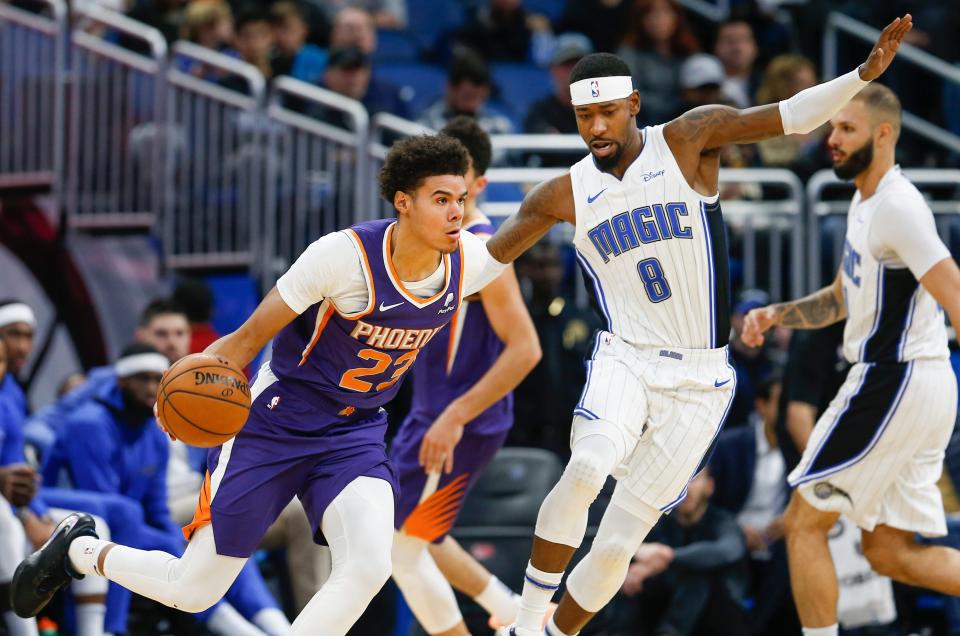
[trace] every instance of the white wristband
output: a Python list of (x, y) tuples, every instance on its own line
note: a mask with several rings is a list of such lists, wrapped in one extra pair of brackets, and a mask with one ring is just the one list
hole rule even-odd
[(811, 132), (825, 123), (844, 106), (861, 90), (870, 82), (860, 79), (858, 68), (848, 73), (829, 81), (804, 90), (790, 98), (779, 102), (779, 106), (784, 134), (805, 133)]

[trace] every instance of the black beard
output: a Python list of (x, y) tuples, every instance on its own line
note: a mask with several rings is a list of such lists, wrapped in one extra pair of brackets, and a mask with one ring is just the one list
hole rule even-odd
[(871, 139), (858, 149), (849, 155), (846, 160), (841, 163), (834, 163), (833, 169), (837, 177), (843, 180), (851, 180), (866, 170), (872, 162), (873, 156), (873, 140)]
[(598, 157), (593, 154), (593, 158), (597, 167), (603, 172), (611, 172), (618, 164), (623, 154), (623, 144), (617, 144), (617, 151), (609, 156), (603, 157)]

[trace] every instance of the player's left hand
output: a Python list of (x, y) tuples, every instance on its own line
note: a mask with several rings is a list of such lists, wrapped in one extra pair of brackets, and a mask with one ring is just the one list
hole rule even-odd
[(912, 28), (912, 15), (907, 14), (902, 18), (896, 18), (882, 31), (866, 62), (859, 67), (860, 78), (866, 81), (874, 80), (882, 74), (889, 66), (896, 54), (904, 37)]
[(758, 347), (762, 345), (765, 339), (763, 333), (778, 323), (778, 316), (776, 310), (770, 306), (750, 310), (744, 319), (742, 332), (740, 337), (743, 343), (749, 347)]
[(447, 411), (444, 411), (427, 431), (421, 444), (419, 462), (425, 469), (426, 473), (438, 472), (442, 470), (447, 474), (452, 472), (454, 464), (454, 449), (462, 437), (464, 426), (456, 418), (447, 415)]

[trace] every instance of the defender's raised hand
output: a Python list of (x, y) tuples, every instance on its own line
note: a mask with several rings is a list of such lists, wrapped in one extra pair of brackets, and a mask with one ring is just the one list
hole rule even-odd
[(871, 81), (880, 76), (889, 66), (896, 54), (904, 37), (912, 28), (912, 15), (907, 14), (902, 18), (896, 18), (888, 25), (883, 30), (865, 63), (860, 66), (859, 71), (860, 78), (865, 81)]

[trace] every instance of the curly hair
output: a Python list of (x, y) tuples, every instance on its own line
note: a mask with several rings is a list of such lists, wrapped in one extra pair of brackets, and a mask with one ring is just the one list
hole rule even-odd
[(428, 177), (443, 175), (465, 175), (469, 166), (469, 157), (467, 149), (459, 140), (447, 135), (421, 135), (408, 138), (395, 143), (390, 150), (379, 174), (380, 195), (388, 202), (392, 204), (397, 190), (412, 194)]
[(483, 176), (491, 164), (492, 156), (492, 145), (489, 137), (474, 117), (460, 115), (450, 120), (440, 133), (457, 139), (467, 148), (476, 176)]

